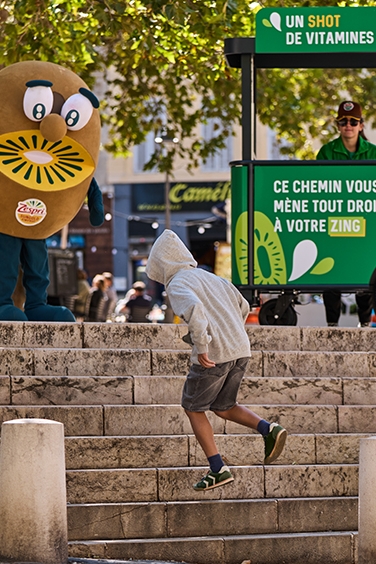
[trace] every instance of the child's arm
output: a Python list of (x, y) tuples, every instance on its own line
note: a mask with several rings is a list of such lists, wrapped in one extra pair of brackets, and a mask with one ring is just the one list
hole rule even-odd
[(202, 366), (206, 368), (210, 368), (215, 366), (215, 362), (209, 359), (207, 353), (202, 353), (197, 356), (199, 362)]
[(184, 320), (188, 325), (191, 341), (195, 345), (198, 354), (208, 354), (208, 345), (212, 339), (208, 332), (208, 322), (206, 314), (206, 309), (202, 303), (192, 291), (188, 288), (181, 287), (177, 288), (174, 287), (174, 291), (169, 295), (171, 306), (175, 314)]
[(243, 296), (239, 290), (234, 286), (233, 287), (233, 288), (236, 293), (240, 309), (241, 309), (242, 316), (244, 321), (245, 322), (250, 312), (250, 307), (249, 303)]

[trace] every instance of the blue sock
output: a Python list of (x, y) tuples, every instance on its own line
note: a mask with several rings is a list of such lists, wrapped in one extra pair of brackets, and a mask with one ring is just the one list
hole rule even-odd
[(210, 468), (212, 472), (218, 473), (224, 464), (224, 463), (220, 454), (217, 454), (210, 457), (208, 457), (209, 465), (210, 463)]
[(269, 432), (270, 425), (266, 420), (262, 420), (258, 423), (257, 427), (257, 431), (263, 436), (267, 436)]

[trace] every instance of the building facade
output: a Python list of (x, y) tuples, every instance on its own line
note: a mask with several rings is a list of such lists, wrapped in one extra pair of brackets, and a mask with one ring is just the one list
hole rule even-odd
[[(228, 138), (226, 147), (192, 172), (188, 172), (185, 161), (176, 159), (170, 179), (155, 171), (144, 171), (143, 167), (154, 150), (154, 137), (149, 135), (145, 143), (133, 149), (131, 157), (125, 159), (112, 157), (106, 154), (105, 177), (104, 183), (113, 189), (113, 206), (112, 210), (113, 232), (113, 270), (116, 287), (120, 293), (126, 291), (134, 281), (141, 279), (146, 281), (144, 271), (148, 254), (153, 243), (166, 227), (165, 194), (167, 181), (169, 185), (169, 202), (171, 227), (189, 248), (199, 264), (211, 270), (224, 274), (219, 265), (223, 265), (223, 257), (228, 254), (229, 244), (230, 161), (241, 159), (241, 137), (239, 128), (234, 136)], [(261, 158), (266, 158), (266, 137), (263, 126), (259, 125), (260, 139), (265, 139), (265, 143), (260, 142)], [(202, 135), (211, 135), (209, 127)]]

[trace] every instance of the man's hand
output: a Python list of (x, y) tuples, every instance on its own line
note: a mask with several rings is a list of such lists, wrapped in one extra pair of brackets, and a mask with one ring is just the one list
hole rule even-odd
[(206, 368), (210, 368), (215, 366), (215, 362), (209, 359), (207, 353), (201, 353), (199, 354), (198, 355), (198, 360), (200, 364), (201, 365)]

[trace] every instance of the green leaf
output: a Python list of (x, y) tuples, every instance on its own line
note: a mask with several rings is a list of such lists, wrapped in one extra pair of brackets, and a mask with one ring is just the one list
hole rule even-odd
[(272, 27), (272, 24), (268, 21), (270, 20), (263, 19), (262, 22), (264, 26), (268, 27)]
[(323, 259), (311, 270), (310, 274), (319, 275), (325, 274), (329, 272), (333, 267), (335, 262), (333, 258), (332, 257), (328, 257)]

